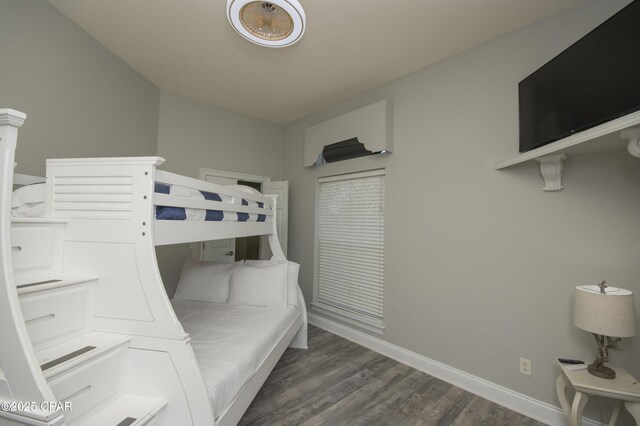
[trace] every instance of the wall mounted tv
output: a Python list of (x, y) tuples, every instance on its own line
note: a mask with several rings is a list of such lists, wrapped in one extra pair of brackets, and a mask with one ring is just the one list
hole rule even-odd
[(528, 151), (635, 111), (640, 110), (640, 0), (634, 1), (519, 83), (519, 106), (520, 152)]

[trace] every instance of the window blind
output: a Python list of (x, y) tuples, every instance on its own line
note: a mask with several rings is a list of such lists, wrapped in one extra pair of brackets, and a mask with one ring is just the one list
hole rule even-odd
[(384, 238), (385, 224), (384, 201), (384, 170), (319, 179), (318, 194), (317, 261), (317, 277), (316, 300), (318, 305), (340, 314), (378, 326), (383, 325), (384, 271)]

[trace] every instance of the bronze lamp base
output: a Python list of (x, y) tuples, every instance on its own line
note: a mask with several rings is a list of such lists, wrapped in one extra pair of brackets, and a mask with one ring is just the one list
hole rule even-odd
[(605, 379), (615, 379), (616, 375), (614, 370), (601, 364), (601, 362), (598, 366), (597, 362), (592, 363), (594, 364), (589, 364), (587, 369), (589, 373), (597, 377)]
[(598, 345), (598, 348), (596, 358), (593, 363), (588, 365), (588, 372), (597, 377), (605, 379), (615, 379), (616, 375), (614, 370), (604, 365), (608, 360), (608, 349), (619, 350), (619, 343), (622, 338), (600, 335), (593, 333)]

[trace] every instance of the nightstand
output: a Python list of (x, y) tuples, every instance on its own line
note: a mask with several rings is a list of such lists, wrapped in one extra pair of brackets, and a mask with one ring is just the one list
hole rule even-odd
[[(570, 426), (582, 426), (582, 412), (590, 395), (597, 395), (614, 399), (615, 403), (608, 425), (611, 426), (615, 425), (623, 405), (631, 413), (637, 424), (640, 424), (640, 383), (625, 370), (621, 368), (612, 367), (616, 372), (616, 378), (611, 380), (599, 378), (592, 375), (586, 370), (571, 371), (566, 369), (564, 364), (558, 363), (562, 371), (556, 382), (556, 390), (561, 406), (568, 418)], [(566, 395), (566, 390), (570, 384), (575, 390), (575, 396), (571, 405)]]

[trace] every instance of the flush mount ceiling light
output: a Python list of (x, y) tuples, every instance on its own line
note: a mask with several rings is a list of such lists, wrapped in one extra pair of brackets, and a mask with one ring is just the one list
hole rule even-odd
[(305, 31), (306, 19), (302, 7), (297, 0), (278, 0), (266, 1), (244, 0), (227, 0), (227, 17), (233, 28), (242, 36), (253, 43), (263, 46), (275, 48), (290, 46), (300, 40)]

